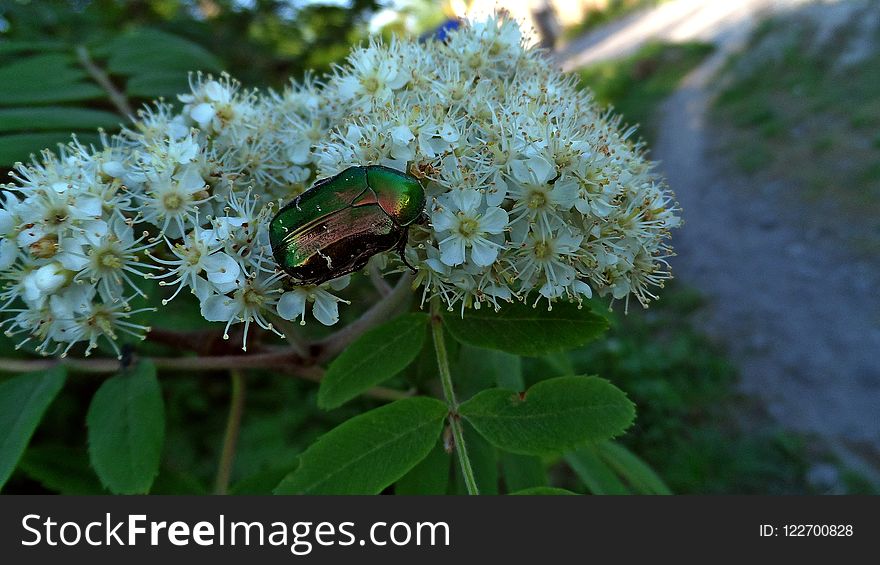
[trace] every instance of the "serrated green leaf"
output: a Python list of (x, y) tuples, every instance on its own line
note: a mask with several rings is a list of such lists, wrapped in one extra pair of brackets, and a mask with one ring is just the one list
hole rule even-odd
[(66, 370), (61, 366), (57, 366), (42, 372), (25, 374), (0, 383), (0, 459), (0, 489), (4, 485), (16, 466), (46, 410), (62, 388), (66, 378)]
[(539, 457), (533, 456), (509, 453), (501, 453), (501, 468), (508, 493), (530, 488), (547, 486), (548, 480), (544, 464)]
[(603, 442), (597, 446), (598, 454), (610, 467), (630, 484), (635, 492), (642, 494), (649, 494), (668, 495), (672, 494), (669, 488), (650, 466), (625, 447), (615, 442)]
[(18, 106), (98, 99), (104, 96), (103, 90), (87, 80), (87, 75), (77, 64), (72, 54), (53, 53), (25, 57), (0, 67), (0, 106)]
[(424, 345), (428, 316), (423, 313), (413, 313), (401, 316), (367, 332), (344, 350), (330, 365), (321, 382), (318, 397), (318, 406), (325, 409), (335, 408), (352, 399), (370, 388), (387, 380), (405, 369), (418, 355)]
[[(27, 161), (31, 154), (37, 154), (45, 148), (57, 150), (57, 143), (68, 143), (71, 139), (71, 131), (58, 131), (56, 132), (28, 133), (11, 134), (0, 136), (0, 166), (8, 166), (18, 161)], [(77, 137), (83, 145), (94, 144), (99, 144), (99, 136), (95, 133), (78, 133)]]
[(148, 492), (158, 472), (165, 431), (164, 405), (155, 367), (150, 361), (140, 360), (137, 365), (126, 372), (107, 379), (94, 395), (88, 410), (87, 419), (90, 460), (101, 481), (112, 492), (119, 494), (139, 494)]
[(486, 390), (461, 405), (460, 414), (494, 445), (511, 452), (536, 455), (561, 452), (589, 442), (607, 439), (623, 432), (632, 423), (635, 413), (634, 407), (624, 393), (607, 381), (596, 377), (575, 376), (550, 379), (536, 383), (525, 394), (499, 389)]
[(599, 457), (596, 447), (591, 445), (565, 455), (565, 460), (591, 493), (597, 495), (617, 495), (630, 494), (630, 491), (610, 467)]
[(555, 303), (551, 311), (519, 303), (504, 305), (499, 313), (487, 308), (467, 311), (463, 318), (458, 312), (443, 312), (444, 323), (453, 337), (463, 343), (525, 356), (537, 356), (578, 347), (597, 337), (607, 329), (607, 321), (586, 308), (579, 308), (575, 303)]
[(441, 442), (437, 442), (428, 455), (395, 484), (395, 495), (442, 495), (447, 493), (449, 487), (451, 455), (444, 450)]
[(185, 76), (189, 71), (217, 72), (223, 68), (221, 62), (205, 48), (182, 37), (151, 28), (139, 28), (126, 33), (110, 42), (110, 56), (107, 65), (111, 73), (136, 76), (146, 74), (157, 74), (179, 71)]
[(39, 483), (48, 490), (67, 495), (94, 495), (106, 493), (96, 475), (89, 465), (87, 451), (83, 448), (74, 448), (65, 446), (49, 445), (28, 448), (18, 467), (25, 475)]
[[(83, 108), (51, 106), (47, 107), (11, 108), (0, 109), (0, 132), (21, 131), (70, 130), (84, 129), (95, 130), (101, 127), (115, 127), (123, 121), (119, 115), (105, 111)], [(66, 135), (69, 140), (69, 131)]]
[(447, 405), (435, 399), (424, 397), (415, 397), (397, 401), (352, 418), (322, 436), (301, 455), (299, 467), (282, 481), (275, 490), (275, 494), (377, 494), (404, 475), (428, 454), (436, 442), (447, 414)]
[(562, 488), (548, 487), (537, 487), (520, 490), (509, 494), (513, 495), (576, 495), (578, 494)]

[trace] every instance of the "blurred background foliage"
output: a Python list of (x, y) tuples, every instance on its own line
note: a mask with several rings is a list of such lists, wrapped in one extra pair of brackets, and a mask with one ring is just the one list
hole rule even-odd
[(238, 1), (234, 0), (47, 0), (31, 1), (3, 0), (0, 4), (0, 167), (6, 167), (45, 147), (68, 141), (72, 131), (85, 143), (97, 142), (96, 127), (113, 130), (128, 117), (126, 109), (109, 97), (98, 74), (128, 98), (131, 110), (159, 96), (175, 101), (175, 95), (188, 89), (187, 72), (229, 72), (247, 86), (280, 88), (292, 77), (301, 77), (308, 69), (323, 74), (367, 34), (367, 17), (377, 9), (376, 0), (353, 0), (346, 4), (294, 3), (275, 0)]
[[(59, 0), (29, 1), (3, 0), (0, 4), (0, 169), (44, 147), (67, 141), (72, 130), (83, 141), (96, 141), (95, 128), (115, 129), (127, 114), (97, 77), (108, 79), (134, 109), (151, 99), (187, 91), (187, 71), (228, 72), (248, 86), (278, 88), (309, 70), (324, 73), (370, 32), (370, 19), (381, 7), (376, 0), (352, 0), (334, 5), (263, 0)], [(466, 371), (457, 371), (462, 400), (491, 381), (522, 388), (553, 374), (599, 373), (627, 391), (638, 407), (637, 425), (617, 444), (601, 444), (561, 457), (545, 459), (507, 454), (469, 437), (483, 493), (506, 492), (550, 484), (592, 493), (662, 492), (689, 493), (800, 493), (822, 491), (807, 480), (809, 466), (828, 457), (812, 449), (810, 439), (777, 429), (757, 405), (735, 393), (736, 371), (723, 353), (696, 330), (692, 319), (702, 300), (695, 291), (673, 284), (651, 310), (609, 313), (598, 301), (592, 308), (608, 316), (613, 327), (605, 339), (574, 353), (537, 359), (504, 359), (464, 347), (449, 352)], [(362, 398), (329, 412), (316, 408), (316, 385), (282, 375), (254, 372), (248, 376), (247, 403), (232, 480), (233, 493), (268, 493), (296, 464), (296, 457), (319, 435), (379, 402)], [(218, 460), (229, 397), (228, 375), (222, 373), (162, 373), (167, 429), (161, 472), (152, 493), (209, 493)], [(102, 378), (76, 374), (50, 408), (5, 492), (85, 494), (103, 491), (86, 456), (85, 411)], [(623, 112), (628, 123), (639, 123), (648, 142), (653, 134), (652, 113), (683, 77), (712, 50), (707, 44), (692, 43), (680, 45), (651, 44), (623, 61), (595, 65), (579, 71), (583, 84), (593, 89), (599, 101)], [(457, 467), (439, 444), (432, 454), (396, 485), (396, 492), (465, 492)], [(386, 37), (393, 32), (423, 32), (443, 21), (449, 14), (432, 2), (413, 0), (399, 5), (402, 16), (372, 30)], [(183, 297), (155, 325), (196, 330), (205, 325), (196, 305)], [(389, 386), (421, 390), (434, 375), (433, 352), (427, 347), (419, 360)], [(607, 21), (649, 2), (613, 2), (607, 14), (593, 14), (580, 32), (599, 21)], [(372, 299), (366, 277), (357, 277), (352, 292)], [(845, 476), (848, 492), (869, 490), (857, 477)], [(149, 342), (142, 352), (158, 356), (171, 350)], [(12, 342), (0, 335), (0, 351), (14, 357)], [(746, 77), (732, 87), (750, 91), (753, 78)], [(723, 101), (720, 111), (735, 111), (735, 102)], [(767, 112), (747, 123), (767, 122)], [(658, 471), (659, 479), (641, 460)]]

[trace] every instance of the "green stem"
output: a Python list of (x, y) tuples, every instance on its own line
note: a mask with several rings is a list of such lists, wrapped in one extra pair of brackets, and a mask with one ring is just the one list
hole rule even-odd
[(442, 318), (440, 312), (441, 306), (438, 298), (434, 297), (431, 302), (431, 321), (432, 333), (443, 392), (447, 404), (449, 408), (449, 422), (466, 487), (469, 494), (474, 495), (479, 494), (478, 489), (464, 439), (462, 423), (458, 411), (459, 406), (454, 391), (444, 337)]
[(216, 477), (214, 490), (215, 494), (227, 494), (239, 435), (244, 404), (245, 392), (245, 381), (243, 373), (239, 370), (233, 369), (230, 372), (232, 386), (230, 406), (224, 437), (220, 460)]

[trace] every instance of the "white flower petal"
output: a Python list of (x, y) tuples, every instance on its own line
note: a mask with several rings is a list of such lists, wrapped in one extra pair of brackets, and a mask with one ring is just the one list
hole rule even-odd
[(498, 249), (487, 240), (481, 238), (477, 238), (472, 242), (471, 251), (471, 257), (474, 263), (480, 266), (488, 266), (495, 262), (498, 254)]
[(5, 270), (13, 264), (17, 258), (19, 253), (18, 247), (13, 240), (5, 239), (0, 239), (0, 271)]
[(44, 293), (49, 294), (53, 293), (66, 284), (67, 280), (66, 271), (60, 263), (51, 263), (41, 267), (34, 272), (34, 283), (38, 289)]
[(201, 302), (201, 312), (203, 317), (208, 321), (223, 322), (227, 322), (236, 318), (238, 308), (234, 300), (224, 295), (214, 294), (209, 296)]
[(529, 168), (525, 162), (520, 160), (515, 160), (510, 163), (510, 167), (513, 178), (520, 183), (529, 183), (533, 182), (532, 174)]
[(173, 179), (177, 180), (180, 188), (188, 192), (195, 192), (204, 189), (205, 185), (205, 182), (200, 173), (198, 167), (190, 165), (186, 167), (180, 172), (174, 175)]
[(460, 134), (458, 130), (451, 124), (445, 121), (443, 125), (439, 130), (439, 134), (442, 139), (448, 142), (453, 143), (459, 140)]
[(494, 207), (492, 208), (488, 208), (480, 220), (480, 230), (486, 233), (495, 234), (502, 233), (505, 227), (507, 227), (509, 220), (509, 216), (507, 212), (500, 208)]
[(109, 176), (117, 178), (123, 177), (126, 171), (125, 167), (120, 162), (116, 161), (109, 161), (102, 164), (101, 167), (102, 172)]
[(196, 276), (193, 280), (191, 287), (194, 295), (201, 301), (203, 301), (216, 292), (222, 290), (218, 288), (215, 291), (215, 286), (200, 276)]
[(506, 181), (503, 178), (501, 174), (496, 174), (494, 181), (494, 187), (486, 192), (486, 202), (488, 206), (493, 207), (500, 206), (508, 194), (508, 189)]
[(103, 207), (103, 199), (98, 196), (84, 196), (77, 197), (75, 206), (78, 212), (84, 217), (99, 217), (102, 215)]
[(544, 183), (552, 179), (555, 175), (555, 166), (542, 156), (533, 156), (528, 161), (528, 166), (534, 173), (536, 178), (539, 183)]
[(343, 100), (349, 100), (355, 97), (361, 89), (359, 80), (354, 76), (347, 76), (337, 81), (337, 88), (340, 95)]
[(351, 279), (351, 275), (346, 275), (329, 281), (328, 286), (335, 291), (342, 290), (349, 286)]
[(302, 317), (305, 311), (306, 301), (306, 294), (302, 291), (295, 290), (284, 293), (279, 300), (276, 306), (277, 313), (285, 320), (293, 320)]
[(392, 128), (389, 132), (393, 140), (401, 144), (406, 145), (410, 143), (415, 137), (409, 127), (404, 125), (400, 125)]
[(462, 264), (465, 258), (465, 243), (463, 239), (459, 237), (450, 237), (440, 243), (440, 258), (443, 263), (450, 266), (454, 266)]
[(228, 283), (235, 280), (240, 275), (240, 267), (237, 261), (226, 253), (218, 252), (204, 258), (203, 263), (208, 280), (213, 283)]
[(574, 206), (578, 197), (579, 187), (575, 182), (568, 180), (561, 180), (556, 182), (550, 192), (555, 203), (562, 208), (567, 210)]
[(11, 214), (8, 210), (0, 209), (0, 235), (3, 235), (4, 237), (12, 231), (15, 226), (15, 219), (12, 213)]
[(448, 231), (458, 224), (456, 217), (448, 208), (444, 208), (443, 210), (432, 214), (432, 224), (435, 231), (440, 232)]
[(454, 192), (456, 202), (460, 210), (467, 212), (475, 212), (479, 207), (482, 201), (482, 195), (479, 191), (471, 189), (465, 189)]
[(320, 291), (316, 293), (315, 301), (312, 308), (312, 313), (316, 320), (327, 326), (335, 325), (339, 320), (337, 299), (328, 293)]
[(190, 112), (191, 118), (203, 128), (207, 126), (213, 119), (216, 113), (215, 109), (212, 104), (206, 103), (202, 103), (195, 106)]
[(217, 102), (224, 101), (225, 96), (224, 87), (218, 82), (214, 80), (207, 82), (204, 86), (204, 91), (207, 97), (211, 100)]

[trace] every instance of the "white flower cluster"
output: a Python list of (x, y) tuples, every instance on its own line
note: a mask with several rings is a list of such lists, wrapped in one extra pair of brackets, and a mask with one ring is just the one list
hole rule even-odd
[[(439, 295), (450, 307), (478, 307), (486, 301), (496, 308), (513, 299), (581, 300), (595, 293), (621, 299), (634, 296), (644, 305), (653, 297), (650, 289), (668, 279), (668, 230), (679, 222), (671, 195), (618, 120), (600, 109), (572, 78), (562, 75), (538, 52), (524, 48), (516, 22), (491, 18), (451, 33), (445, 41), (397, 40), (354, 49), (346, 64), (321, 80), (310, 76), (281, 93), (246, 91), (228, 77), (194, 76), (190, 94), (181, 95), (178, 108), (162, 102), (141, 111), (133, 127), (103, 141), (101, 148), (86, 148), (74, 141), (57, 156), (46, 151), (29, 165), (18, 165), (0, 199), (0, 311), (9, 313), (2, 326), (46, 354), (65, 353), (79, 341), (93, 349), (102, 335), (113, 342), (120, 331), (141, 335), (149, 329), (132, 322), (131, 298), (143, 293), (141, 279), (156, 279), (174, 292), (163, 304), (185, 289), (197, 296), (206, 320), (244, 325), (244, 340), (251, 323), (273, 332), (272, 317), (304, 321), (307, 311), (327, 326), (338, 321), (337, 293), (348, 284), (348, 276), (316, 287), (296, 285), (277, 270), (268, 244), (267, 225), (277, 205), (304, 191), (315, 179), (334, 175), (352, 165), (382, 164), (419, 177), (428, 195), (428, 222), (412, 226), (405, 256), (419, 271), (415, 284), (423, 286), (423, 297)], [(387, 272), (405, 268), (391, 252), (376, 259)]]

